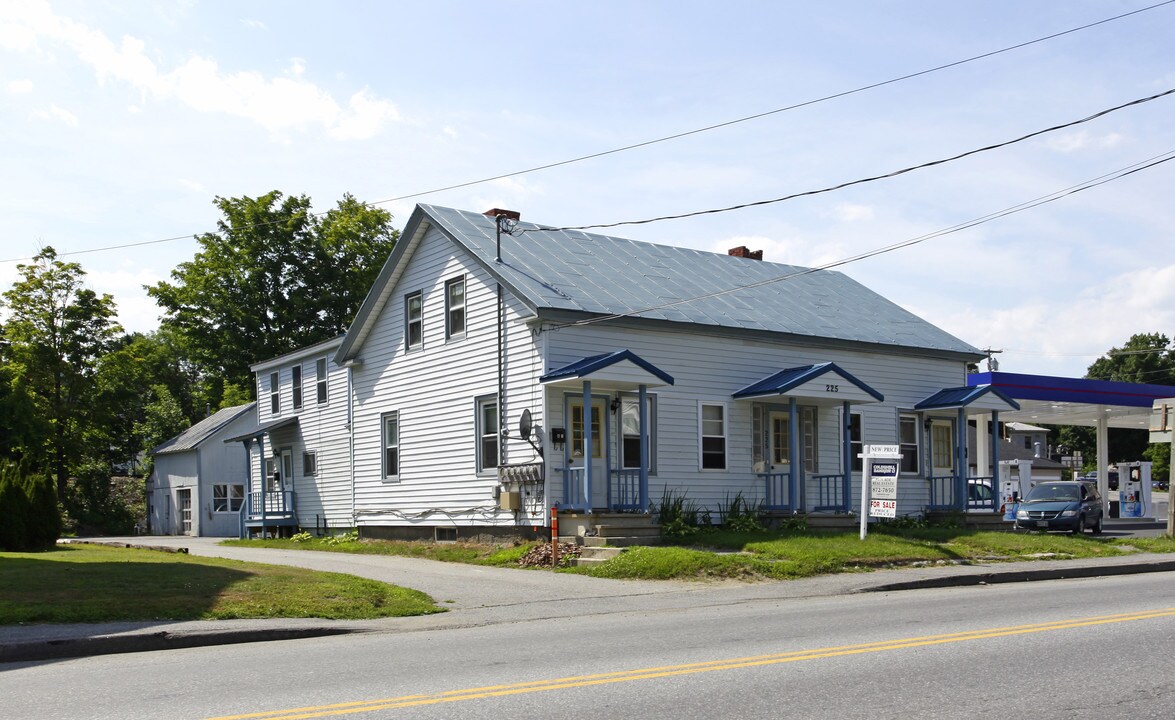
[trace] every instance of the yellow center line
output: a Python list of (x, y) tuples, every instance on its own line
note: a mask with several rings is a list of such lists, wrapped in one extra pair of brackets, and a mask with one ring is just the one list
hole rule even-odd
[(206, 720), (299, 720), (470, 700), (642, 680), (647, 680), (722, 670), (730, 670), (769, 665), (1002, 637), (1175, 616), (1175, 607), (1157, 610), (1098, 616), (1086, 618), (926, 636), (780, 653), (561, 678), (406, 696), (217, 717)]

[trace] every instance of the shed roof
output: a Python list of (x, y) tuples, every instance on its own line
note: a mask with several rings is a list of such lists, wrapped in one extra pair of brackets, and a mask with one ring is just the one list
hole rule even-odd
[(519, 221), (512, 235), (501, 234), (501, 262), (496, 262), (496, 220), (481, 214), (430, 205), (418, 205), (340, 349), (340, 361), (354, 354), (378, 315), (409, 253), (429, 226), (438, 228), (538, 315), (554, 311), (599, 316), (617, 316), (716, 327), (738, 331), (777, 333), (810, 340), (821, 339), (916, 349), (970, 358), (983, 356), (977, 349), (838, 272), (793, 266), (579, 231), (562, 231)]
[(172, 438), (156, 447), (151, 451), (153, 455), (182, 452), (196, 449), (200, 444), (207, 440), (220, 430), (244, 414), (253, 410), (256, 405), (255, 401), (250, 403), (221, 409)]

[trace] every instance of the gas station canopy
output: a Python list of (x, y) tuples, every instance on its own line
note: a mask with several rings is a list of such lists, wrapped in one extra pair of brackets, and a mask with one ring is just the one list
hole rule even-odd
[(1154, 400), (1175, 397), (1175, 387), (1171, 386), (996, 372), (970, 374), (968, 378), (968, 386), (989, 385), (1019, 402), (1020, 410), (1001, 413), (1001, 420), (1026, 422), (1034, 424), (1072, 425), (1097, 427), (1103, 419), (1106, 427), (1126, 429), (1148, 429)]

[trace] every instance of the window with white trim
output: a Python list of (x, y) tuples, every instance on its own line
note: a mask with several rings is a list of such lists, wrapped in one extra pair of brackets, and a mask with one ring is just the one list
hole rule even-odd
[(213, 484), (212, 489), (212, 496), (213, 512), (239, 512), (244, 502), (244, 484)]
[(416, 349), (422, 347), (423, 327), (423, 299), (422, 292), (418, 291), (405, 296), (405, 343), (407, 350)]
[(500, 457), (499, 452), (499, 417), (497, 397), (492, 395), (476, 399), (476, 431), (477, 439), (476, 452), (477, 472), (481, 473), (498, 467)]
[(291, 368), (292, 400), (292, 405), (295, 410), (302, 408), (303, 402), (302, 369), (301, 365), (296, 365)]
[(920, 467), (920, 437), (918, 419), (916, 415), (904, 415), (899, 415), (899, 448), (902, 455), (901, 462), (901, 473), (918, 474)]
[(699, 411), (700, 420), (699, 431), (700, 465), (701, 469), (725, 469), (727, 465), (727, 430), (726, 405), (714, 403), (701, 403)]
[(400, 472), (399, 452), (400, 444), (400, 437), (398, 411), (393, 411), (383, 414), (381, 418), (382, 434), (382, 476), (385, 481), (398, 481)]
[(271, 414), (276, 415), (280, 414), (280, 401), (279, 374), (277, 371), (270, 373), (269, 380)]
[[(621, 437), (620, 451), (621, 455), (621, 466), (625, 468), (640, 469), (640, 422), (639, 395), (621, 394), (620, 399), (619, 417)], [(656, 474), (656, 427), (656, 396), (646, 394), (646, 414), (648, 425), (649, 460), (649, 474)]]
[(466, 312), (465, 277), (461, 276), (447, 281), (445, 285), (446, 317), (446, 339), (464, 336), (466, 327)]
[(316, 362), (316, 400), (317, 404), (325, 404), (328, 399), (328, 391), (327, 362), (326, 358), (319, 358)]
[(303, 468), (302, 475), (306, 477), (312, 477), (317, 475), (317, 463), (316, 452), (308, 450), (303, 452), (302, 459), (302, 464)]

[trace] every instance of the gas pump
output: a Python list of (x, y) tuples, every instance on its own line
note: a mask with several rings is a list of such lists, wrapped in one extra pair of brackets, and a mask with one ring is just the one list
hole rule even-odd
[(999, 462), (999, 499), (1004, 521), (1015, 522), (1016, 513), (1020, 501), (1032, 487), (1031, 474), (1032, 460), (1007, 460)]
[(1151, 462), (1118, 463), (1120, 518), (1151, 518)]

